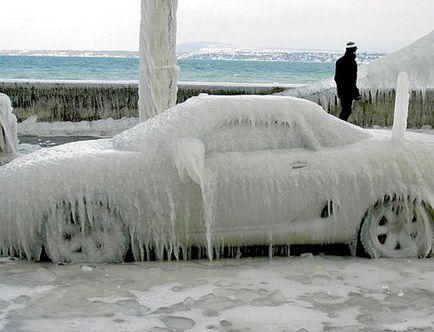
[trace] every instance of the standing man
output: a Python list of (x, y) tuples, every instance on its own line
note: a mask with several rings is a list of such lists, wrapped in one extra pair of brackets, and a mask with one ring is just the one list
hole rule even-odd
[(357, 47), (354, 42), (348, 42), (346, 46), (346, 51), (344, 55), (337, 60), (334, 80), (335, 80), (337, 87), (337, 94), (339, 99), (340, 99), (342, 110), (339, 116), (340, 119), (347, 121), (352, 112), (352, 104), (353, 100), (359, 100), (361, 96), (356, 85), (357, 79), (357, 70), (356, 55)]

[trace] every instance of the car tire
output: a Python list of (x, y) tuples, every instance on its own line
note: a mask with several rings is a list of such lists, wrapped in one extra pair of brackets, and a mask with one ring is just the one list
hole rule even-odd
[(48, 256), (54, 263), (69, 262), (90, 262), (94, 263), (107, 262), (119, 262), (123, 261), (129, 246), (129, 237), (123, 225), (122, 219), (119, 212), (115, 209), (111, 209), (106, 200), (100, 200), (96, 202), (87, 202), (84, 199), (82, 202), (73, 204), (64, 201), (54, 206), (48, 215), (45, 230), (45, 249)]
[(416, 202), (416, 200), (402, 199), (387, 196), (382, 200), (376, 203), (372, 208), (368, 210), (363, 221), (360, 233), (360, 241), (366, 254), (373, 258), (385, 257), (386, 258), (398, 258), (425, 257), (431, 252), (433, 239), (433, 217), (430, 209), (426, 207), (425, 202)]

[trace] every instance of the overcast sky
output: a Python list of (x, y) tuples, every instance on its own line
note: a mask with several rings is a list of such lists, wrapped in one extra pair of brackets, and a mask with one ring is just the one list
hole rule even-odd
[[(205, 41), (226, 43), (242, 47), (265, 48), (327, 50), (341, 50), (347, 41), (354, 40), (359, 44), (360, 51), (394, 51), (416, 40), (434, 29), (434, 0), (179, 0), (178, 17), (178, 43)], [(140, 18), (140, 0), (2, 0), (0, 24), (0, 49), (18, 49), (137, 50)]]

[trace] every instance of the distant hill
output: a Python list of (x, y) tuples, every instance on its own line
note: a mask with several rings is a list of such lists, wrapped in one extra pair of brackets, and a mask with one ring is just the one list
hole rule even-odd
[[(237, 51), (235, 50), (230, 52), (225, 51), (201, 53), (178, 53), (178, 59), (210, 60), (253, 61), (273, 61), (296, 62), (323, 63), (333, 63), (344, 54), (340, 53), (336, 53), (324, 51), (302, 51), (298, 52), (272, 51)], [(369, 63), (384, 56), (386, 54), (378, 53), (359, 53), (357, 59), (358, 63)]]

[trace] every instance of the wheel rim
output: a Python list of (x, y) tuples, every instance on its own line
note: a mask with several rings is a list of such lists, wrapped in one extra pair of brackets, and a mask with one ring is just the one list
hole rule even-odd
[(376, 237), (379, 246), (383, 247), (387, 250), (416, 250), (417, 248), (416, 242), (418, 237), (418, 218), (412, 213), (405, 209), (407, 211), (394, 211), (393, 207), (384, 211), (377, 219)]
[(118, 212), (110, 209), (108, 205), (101, 202), (97, 202), (77, 204), (73, 205), (69, 203), (62, 202), (56, 206), (54, 210), (47, 216), (46, 239), (46, 248), (48, 256), (55, 262), (117, 262), (123, 260), (123, 258), (128, 246), (128, 238), (125, 232), (121, 218)]
[(426, 256), (429, 252), (431, 248), (432, 238), (432, 228), (431, 223), (422, 205), (416, 207), (414, 203), (395, 200), (378, 204), (368, 212), (362, 230), (362, 242), (367, 252), (373, 257), (388, 257), (392, 258), (415, 257)]

